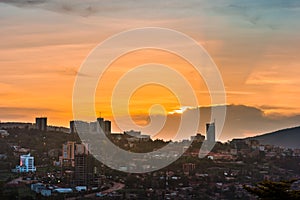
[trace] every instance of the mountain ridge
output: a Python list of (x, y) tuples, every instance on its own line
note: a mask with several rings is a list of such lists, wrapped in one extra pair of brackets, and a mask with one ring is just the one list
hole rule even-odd
[(275, 131), (256, 136), (244, 138), (246, 140), (257, 140), (262, 144), (267, 144), (271, 145), (284, 147), (289, 148), (294, 148), (292, 149), (299, 148), (300, 150), (300, 126), (295, 126), (297, 127), (293, 127), (282, 129)]

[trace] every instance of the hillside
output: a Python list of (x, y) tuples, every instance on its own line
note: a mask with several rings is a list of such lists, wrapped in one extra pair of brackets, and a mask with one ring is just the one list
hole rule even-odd
[(290, 148), (299, 148), (300, 150), (300, 126), (298, 127), (296, 127), (284, 129), (269, 133), (253, 137), (247, 138), (245, 139), (252, 139), (259, 140), (261, 144), (268, 144), (272, 145), (285, 147)]

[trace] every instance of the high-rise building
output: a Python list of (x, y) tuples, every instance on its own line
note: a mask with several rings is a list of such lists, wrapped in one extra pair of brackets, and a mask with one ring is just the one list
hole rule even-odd
[(213, 142), (214, 144), (215, 140), (215, 124), (214, 122), (212, 123), (207, 123), (206, 126), (206, 137), (208, 142)]
[(111, 121), (107, 120), (105, 120), (104, 123), (104, 133), (107, 134), (111, 134)]
[(92, 133), (98, 133), (100, 131), (99, 124), (96, 120), (95, 122), (90, 122), (89, 125), (89, 129), (88, 127), (89, 133), (90, 133), (94, 134)]
[(68, 143), (62, 145), (62, 156), (60, 158), (61, 165), (67, 167), (74, 167), (75, 165), (74, 157), (75, 153), (75, 142), (71, 141), (66, 142)]
[(75, 180), (75, 185), (82, 185), (80, 186), (88, 185), (93, 179), (93, 170), (92, 159), (89, 155), (88, 146), (87, 144), (76, 144), (75, 147), (75, 168), (74, 172)]
[(98, 121), (100, 127), (104, 132), (104, 118), (103, 118), (99, 117), (101, 118), (97, 118), (97, 123)]
[(34, 165), (34, 157), (29, 154), (25, 155), (21, 155), (20, 158), (20, 164), (17, 166), (16, 167), (14, 171), (17, 172), (23, 173), (34, 172), (36, 171), (36, 167)]
[(104, 118), (97, 118), (97, 122), (98, 122), (100, 127), (103, 131), (105, 134), (111, 134), (111, 121), (107, 120), (104, 121)]
[(81, 144), (75, 144), (75, 150), (74, 154), (77, 155), (88, 155), (89, 153), (89, 145), (85, 143), (86, 144), (82, 143), (79, 143)]
[(72, 134), (76, 133), (75, 121), (70, 121), (70, 133)]
[(79, 121), (70, 121), (70, 133), (95, 133), (100, 131), (101, 130), (107, 135), (111, 134), (111, 121), (107, 120), (104, 120), (104, 118), (97, 118), (97, 121), (88, 123), (89, 122)]
[(89, 148), (88, 144), (81, 144), (83, 143), (78, 144), (73, 141), (68, 141), (68, 142), (62, 145), (62, 156), (60, 157), (60, 161), (62, 165), (62, 166), (69, 167), (74, 167), (75, 165), (75, 155), (82, 155), (80, 154), (88, 155), (89, 153)]
[(40, 130), (41, 131), (47, 131), (47, 118), (45, 117), (39, 117), (41, 118), (36, 118), (36, 129)]
[(97, 123), (98, 122), (90, 122), (90, 123), (83, 121), (77, 120), (73, 120), (71, 121), (70, 122), (70, 133), (88, 133), (89, 131), (93, 132), (96, 131)]

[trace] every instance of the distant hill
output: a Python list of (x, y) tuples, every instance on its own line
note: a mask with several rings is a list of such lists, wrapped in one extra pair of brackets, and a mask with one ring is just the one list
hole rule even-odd
[(300, 150), (300, 126), (298, 127), (296, 127), (284, 129), (269, 133), (253, 137), (247, 138), (245, 139), (254, 139), (260, 141), (261, 144), (268, 144), (272, 145), (285, 147), (290, 148), (299, 148)]

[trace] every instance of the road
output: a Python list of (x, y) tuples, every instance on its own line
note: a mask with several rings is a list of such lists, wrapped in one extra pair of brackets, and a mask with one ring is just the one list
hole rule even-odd
[(23, 180), (22, 177), (20, 177), (15, 179), (14, 179), (7, 183), (9, 185), (16, 185)]
[[(110, 193), (121, 189), (124, 188), (125, 185), (121, 183), (113, 182), (114, 185), (110, 188), (106, 190), (102, 191), (100, 192), (104, 194), (108, 194)], [(97, 192), (93, 193), (92, 193), (84, 195), (84, 197), (95, 197), (95, 196)], [(71, 197), (73, 198), (68, 198), (68, 200), (75, 200), (79, 197)]]
[(106, 194), (104, 193), (110, 193), (121, 189), (124, 188), (125, 185), (121, 183), (114, 182), (114, 185), (110, 188), (106, 190), (101, 192), (102, 193)]

